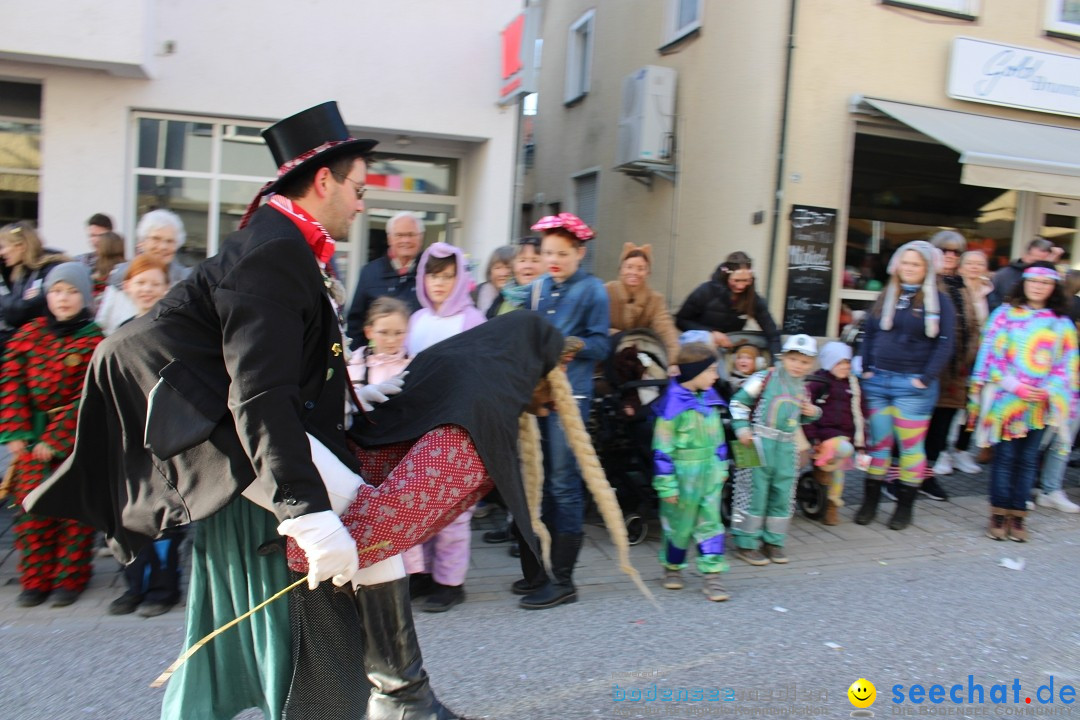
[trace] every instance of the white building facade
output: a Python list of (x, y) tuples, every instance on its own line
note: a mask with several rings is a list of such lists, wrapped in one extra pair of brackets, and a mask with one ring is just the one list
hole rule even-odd
[(378, 160), (370, 169), (365, 215), (354, 225), (352, 243), (339, 245), (338, 263), (351, 286), (361, 265), (385, 250), (385, 219), (404, 209), (422, 214), (428, 228), (425, 243), (441, 240), (460, 245), (482, 264), (491, 250), (511, 239), (518, 108), (498, 106), (501, 29), (522, 10), (522, 4), (500, 0), (471, 0), (467, 14), (457, 4), (431, 0), (361, 3), (344, 0), (264, 0), (258, 3), (178, 2), (167, 0), (66, 0), (62, 3), (16, 4), (5, 9), (5, 38), (0, 40), (0, 220), (36, 219), (48, 245), (74, 253), (86, 250), (85, 220), (98, 211), (112, 216), (132, 249), (137, 216), (154, 207), (173, 208), (184, 220), (189, 238), (182, 258), (190, 264), (216, 252), (223, 238), (234, 230), (250, 199), (277, 170), (258, 132), (276, 120), (327, 100), (335, 100), (355, 136), (379, 139)]

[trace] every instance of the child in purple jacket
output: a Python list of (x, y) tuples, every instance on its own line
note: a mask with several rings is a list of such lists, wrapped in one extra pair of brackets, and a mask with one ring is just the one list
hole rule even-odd
[(844, 484), (844, 472), (851, 468), (853, 455), (857, 452), (861, 456), (865, 451), (865, 426), (866, 408), (858, 381), (851, 371), (852, 349), (844, 343), (834, 341), (826, 344), (819, 353), (820, 369), (807, 379), (807, 386), (813, 403), (823, 410), (818, 420), (802, 427), (807, 438), (813, 447), (814, 474), (819, 483), (828, 487), (828, 502), (822, 524), (835, 526), (839, 522), (838, 509), (843, 506), (842, 495)]

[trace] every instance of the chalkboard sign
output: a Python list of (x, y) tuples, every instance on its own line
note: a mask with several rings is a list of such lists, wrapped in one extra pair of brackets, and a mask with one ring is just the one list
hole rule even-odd
[(833, 257), (836, 227), (836, 209), (797, 205), (792, 207), (790, 218), (791, 232), (788, 254), (787, 288), (783, 327), (783, 332), (787, 334), (804, 333), (813, 336), (828, 336), (827, 327), (833, 278)]

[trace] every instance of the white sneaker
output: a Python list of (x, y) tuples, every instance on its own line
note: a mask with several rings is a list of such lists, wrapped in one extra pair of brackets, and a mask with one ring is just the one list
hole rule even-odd
[(981, 466), (977, 464), (969, 452), (965, 451), (956, 451), (952, 457), (952, 463), (954, 468), (961, 473), (970, 474), (979, 474), (982, 470)]
[(1036, 504), (1042, 507), (1053, 508), (1065, 513), (1075, 514), (1080, 512), (1080, 506), (1070, 501), (1063, 491), (1059, 489), (1048, 493), (1040, 493), (1036, 498)]
[(942, 451), (934, 465), (932, 471), (935, 476), (942, 476), (951, 475), (953, 472), (953, 465), (950, 458), (950, 454), (946, 451)]
[(1031, 500), (1027, 500), (1026, 503), (1026, 510), (1029, 511), (1033, 511), (1035, 508), (1035, 502)]

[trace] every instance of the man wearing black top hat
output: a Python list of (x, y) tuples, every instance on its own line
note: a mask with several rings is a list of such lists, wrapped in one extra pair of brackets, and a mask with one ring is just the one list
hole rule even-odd
[[(341, 294), (328, 266), (335, 240), (345, 239), (353, 219), (361, 211), (368, 155), (376, 141), (351, 138), (334, 102), (327, 102), (281, 121), (262, 133), (279, 166), (278, 177), (262, 189), (235, 233), (150, 313), (118, 329), (94, 360), (80, 414), (79, 434), (73, 455), (26, 504), (41, 514), (82, 517), (106, 532), (115, 555), (126, 562), (163, 530), (202, 519), (195, 543), (188, 643), (281, 588), (282, 559), (257, 555), (255, 549), (280, 533), (294, 537), (309, 559), (311, 590), (295, 590), (291, 598), (292, 662), (280, 650), (290, 645), (270, 619), (248, 621), (249, 635), (216, 641), (200, 671), (197, 656), (170, 683), (162, 718), (230, 717), (246, 707), (259, 706), (271, 717), (353, 718), (365, 707), (367, 693), (359, 616), (380, 617), (394, 628), (394, 647), (367, 646), (371, 698), (367, 718), (453, 718), (429, 690), (402, 582), (356, 595), (334, 592), (333, 585), (346, 585), (358, 564), (356, 545), (333, 510), (312, 456), (309, 434), (356, 473), (360, 465), (346, 445), (348, 386), (341, 326)], [(250, 484), (272, 499), (274, 517), (237, 496)]]

